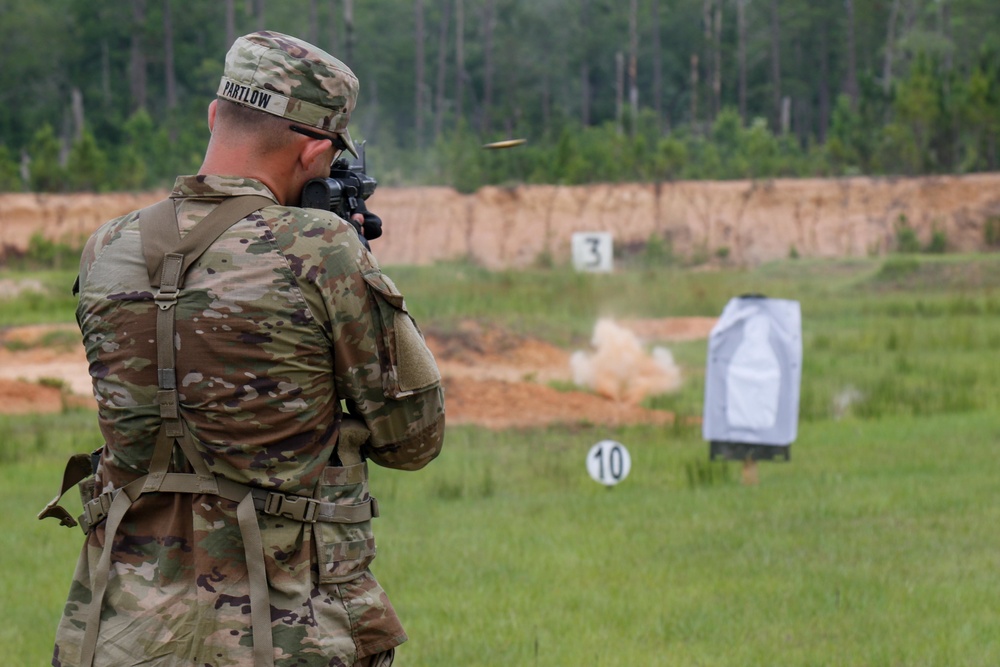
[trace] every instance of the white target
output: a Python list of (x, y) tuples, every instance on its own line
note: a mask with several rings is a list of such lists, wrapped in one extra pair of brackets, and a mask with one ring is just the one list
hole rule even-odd
[(607, 486), (613, 486), (624, 480), (628, 476), (631, 466), (630, 456), (625, 446), (618, 442), (610, 440), (604, 440), (594, 445), (588, 453), (586, 463), (588, 472), (594, 480)]
[(588, 232), (586, 233), (574, 233), (571, 240), (573, 263), (576, 271), (593, 272), (613, 272), (613, 241), (611, 232)]

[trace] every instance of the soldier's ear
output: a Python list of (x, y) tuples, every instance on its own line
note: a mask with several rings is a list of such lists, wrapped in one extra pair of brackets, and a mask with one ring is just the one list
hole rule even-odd
[(217, 109), (217, 105), (218, 99), (212, 101), (208, 107), (208, 124), (210, 132), (214, 130), (214, 126)]
[(317, 159), (324, 159), (327, 163), (331, 161), (323, 156), (331, 149), (331, 142), (328, 140), (313, 139), (308, 137), (301, 137), (299, 157), (301, 163), (304, 168), (310, 169)]

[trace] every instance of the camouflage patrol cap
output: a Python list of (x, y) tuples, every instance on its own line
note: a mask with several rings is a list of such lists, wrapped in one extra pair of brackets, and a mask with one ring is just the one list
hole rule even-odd
[(226, 57), (224, 72), (217, 95), (224, 99), (294, 121), (299, 124), (340, 135), (351, 154), (358, 155), (347, 129), (348, 123), (356, 102), (359, 86), (358, 79), (346, 65), (321, 49), (294, 37), (271, 31), (260, 31), (237, 38)]

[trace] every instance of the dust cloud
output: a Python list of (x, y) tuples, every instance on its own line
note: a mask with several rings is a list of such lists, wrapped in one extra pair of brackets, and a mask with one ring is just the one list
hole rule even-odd
[(603, 318), (597, 321), (591, 342), (595, 349), (591, 352), (577, 351), (571, 355), (570, 362), (574, 383), (613, 400), (636, 405), (646, 397), (676, 391), (681, 386), (681, 372), (669, 350), (663, 347), (654, 347), (648, 353), (637, 336), (611, 319)]

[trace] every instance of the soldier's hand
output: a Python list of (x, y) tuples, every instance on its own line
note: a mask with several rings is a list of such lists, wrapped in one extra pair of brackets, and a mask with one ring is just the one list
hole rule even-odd
[(364, 234), (363, 230), (364, 216), (358, 212), (350, 216), (349, 221), (356, 231), (363, 246), (370, 251), (371, 249), (370, 245)]
[(358, 221), (361, 226), (364, 238), (371, 240), (378, 238), (382, 235), (382, 223), (381, 218), (368, 210), (364, 200), (359, 198), (357, 209), (353, 212), (352, 219), (356, 219), (360, 215), (362, 219)]

